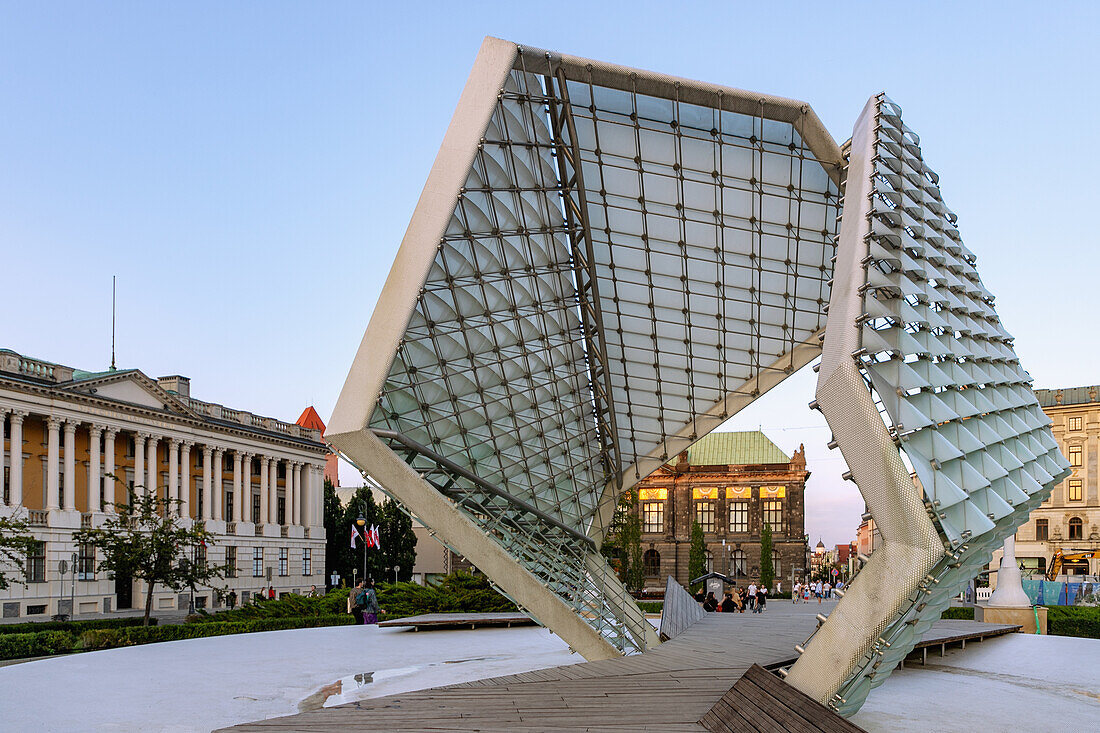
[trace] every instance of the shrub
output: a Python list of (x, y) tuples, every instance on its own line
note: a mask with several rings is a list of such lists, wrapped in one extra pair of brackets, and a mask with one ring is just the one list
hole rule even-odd
[(948, 607), (941, 615), (941, 619), (960, 620), (974, 620), (974, 607)]
[(1100, 638), (1100, 607), (1078, 606), (1051, 606), (1047, 608), (1048, 618), (1048, 634), (1055, 635), (1090, 638)]
[[(106, 628), (117, 628), (143, 625), (143, 617), (126, 617), (76, 621), (58, 622), (52, 621), (32, 622), (0, 625), (0, 635), (7, 634), (21, 634), (38, 633), (46, 631), (65, 631), (78, 633), (86, 630)], [(150, 624), (154, 626), (157, 622), (157, 618), (150, 618)]]
[(644, 613), (651, 614), (661, 613), (663, 609), (663, 602), (653, 601), (637, 601), (637, 604)]
[(75, 637), (71, 632), (58, 630), (51, 630), (34, 633), (8, 634), (0, 635), (0, 659), (14, 659), (52, 655), (71, 651), (75, 642)]

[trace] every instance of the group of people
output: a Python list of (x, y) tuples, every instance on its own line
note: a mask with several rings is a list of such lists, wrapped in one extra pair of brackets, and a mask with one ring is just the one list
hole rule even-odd
[(843, 589), (843, 582), (838, 579), (835, 587), (828, 581), (819, 581), (798, 582), (794, 585), (792, 599), (794, 603), (803, 602), (808, 603), (815, 597), (820, 605), (822, 599), (832, 599), (834, 590), (838, 591)]
[(713, 592), (705, 592), (701, 587), (694, 597), (696, 601), (701, 603), (705, 612), (744, 613), (747, 609), (754, 613), (763, 613), (766, 609), (768, 591), (765, 585), (753, 582), (746, 587), (738, 587), (735, 583), (731, 590), (725, 593), (721, 602), (716, 598)]
[(383, 612), (379, 606), (373, 579), (361, 580), (348, 594), (348, 612), (354, 614), (357, 622), (366, 625), (378, 623), (378, 615)]

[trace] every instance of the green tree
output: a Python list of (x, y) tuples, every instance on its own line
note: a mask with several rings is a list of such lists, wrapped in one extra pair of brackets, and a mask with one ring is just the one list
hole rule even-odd
[(761, 535), (760, 581), (763, 586), (770, 589), (774, 586), (774, 568), (772, 560), (773, 548), (772, 531), (769, 523), (765, 523)]
[(331, 481), (327, 477), (324, 481), (323, 516), (323, 522), (326, 532), (325, 565), (326, 571), (330, 576), (334, 571), (344, 576), (343, 568), (345, 563), (342, 550), (348, 548), (350, 533), (346, 531), (342, 534), (338, 531), (344, 514), (344, 508), (341, 504)]
[(36, 542), (35, 538), (29, 533), (27, 524), (25, 520), (13, 517), (0, 517), (0, 590), (5, 590), (13, 583), (22, 583), (25, 577), (25, 561), (27, 556), (33, 548)]
[(368, 529), (379, 522), (379, 513), (372, 489), (366, 485), (359, 488), (345, 507), (336, 532), (340, 540), (340, 554), (338, 572), (350, 582), (352, 578), (362, 579), (364, 571), (364, 552), (366, 557), (366, 577), (381, 580), (385, 579), (383, 563), (378, 550), (365, 548), (365, 543), (361, 538), (357, 540), (355, 549), (351, 548), (351, 526), (359, 527), (358, 520), (361, 516), (364, 521), (363, 528)]
[(96, 570), (145, 581), (146, 589), (144, 624), (148, 626), (155, 587), (162, 584), (176, 591), (224, 578), (228, 570), (227, 566), (212, 566), (206, 562), (206, 552), (214, 542), (214, 535), (206, 530), (203, 523), (197, 521), (190, 527), (183, 526), (178, 515), (179, 500), (169, 500), (141, 491), (129, 490), (129, 503), (114, 503), (116, 513), (109, 516), (99, 528), (83, 528), (74, 534), (75, 543), (91, 545), (102, 554)]
[(393, 499), (387, 498), (382, 504), (379, 510), (379, 528), (381, 549), (376, 551), (379, 555), (384, 572), (381, 576), (376, 576), (376, 580), (393, 578), (392, 568), (399, 565), (398, 580), (406, 582), (411, 580), (413, 568), (416, 560), (416, 536), (413, 530), (412, 520)]
[(696, 520), (692, 524), (689, 554), (688, 572), (690, 580), (703, 576), (706, 572), (705, 544), (703, 531), (701, 526)]

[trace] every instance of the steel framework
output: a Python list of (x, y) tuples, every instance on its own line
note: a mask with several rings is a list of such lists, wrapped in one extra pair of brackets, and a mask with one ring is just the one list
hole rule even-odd
[[(874, 668), (879, 676), (946, 596), (916, 598), (934, 584), (946, 589), (1021, 520), (1062, 471), (1060, 458), (1005, 334), (911, 136), (889, 102), (875, 97), (861, 118), (848, 161), (807, 104), (558, 54), (485, 39), (328, 426), (328, 441), (527, 610), (590, 660), (641, 651), (659, 640), (598, 551), (624, 491), (801, 367), (823, 354), (818, 400), (886, 541), (871, 563), (904, 571), (886, 600), (856, 584), (790, 672), (790, 682), (846, 713), (858, 706)], [(867, 439), (880, 447), (878, 463), (851, 450)], [(924, 489), (915, 488), (897, 446), (900, 441)], [(903, 528), (886, 537), (892, 511)], [(855, 617), (874, 633), (851, 634)], [(923, 605), (916, 622), (901, 607)], [(979, 487), (973, 471), (992, 477)]]

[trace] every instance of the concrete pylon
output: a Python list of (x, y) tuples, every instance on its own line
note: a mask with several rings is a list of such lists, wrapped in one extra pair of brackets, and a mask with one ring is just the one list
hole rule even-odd
[(988, 607), (1015, 608), (1032, 606), (1030, 599), (1022, 587), (1022, 579), (1015, 555), (1015, 536), (1010, 536), (1005, 540), (1002, 558), (998, 572), (997, 587), (987, 603)]

